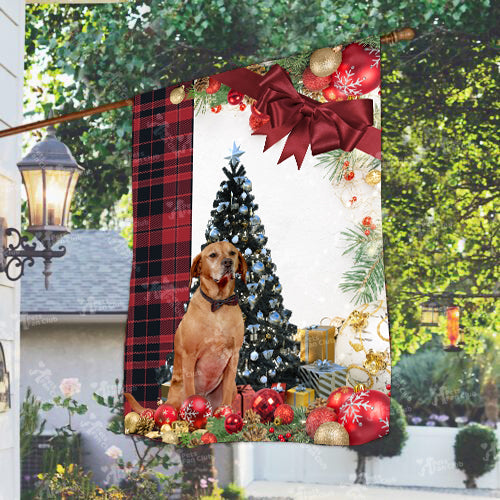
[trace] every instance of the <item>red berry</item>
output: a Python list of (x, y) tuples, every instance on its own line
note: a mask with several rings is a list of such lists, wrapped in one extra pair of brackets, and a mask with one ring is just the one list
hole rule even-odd
[(367, 236), (371, 235), (370, 234), (370, 229), (369, 231), (368, 229), (364, 231), (364, 234)]
[(227, 99), (228, 103), (232, 105), (236, 105), (240, 104), (243, 100), (244, 96), (245, 95), (241, 93), (234, 89), (231, 89), (228, 94)]
[(352, 171), (347, 172), (344, 174), (344, 178), (348, 181), (351, 181), (354, 177), (355, 176), (354, 171), (350, 170)]
[(372, 224), (372, 218), (369, 216), (365, 216), (362, 222), (363, 226), (371, 226)]
[(219, 90), (221, 86), (221, 82), (212, 77), (210, 77), (209, 80), (209, 84), (206, 90), (206, 93), (209, 94), (214, 94)]
[(387, 384), (386, 387), (387, 390), (391, 390), (391, 384)]
[(391, 397), (391, 393), (390, 390), (387, 394), (388, 397)]
[(246, 108), (246, 104), (242, 103), (241, 103), (239, 107), (240, 111), (244, 111)]
[(369, 227), (373, 230), (376, 229), (376, 225), (374, 224), (373, 224)]
[(269, 427), (269, 432), (272, 433), (274, 433), (274, 429), (272, 426), (270, 429)]
[(219, 113), (221, 111), (222, 107), (223, 106), (219, 105), (215, 107), (210, 108), (212, 109), (210, 110), (214, 113)]
[(352, 197), (352, 202), (356, 202), (357, 201), (357, 197), (355, 196)]
[(286, 433), (285, 437), (288, 439), (292, 438), (291, 437), (291, 433), (287, 432), (289, 433)]
[(284, 437), (281, 433), (278, 437), (278, 439), (282, 440), (283, 438), (284, 440)]
[(350, 163), (347, 159), (344, 163), (344, 166), (347, 167), (348, 167)]

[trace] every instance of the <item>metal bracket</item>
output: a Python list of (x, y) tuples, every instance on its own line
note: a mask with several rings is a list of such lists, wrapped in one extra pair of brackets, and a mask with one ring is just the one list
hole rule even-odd
[[(49, 283), (49, 276), (52, 274), (50, 269), (52, 258), (63, 257), (66, 252), (65, 246), (60, 246), (58, 250), (53, 250), (45, 248), (41, 250), (36, 250), (36, 242), (29, 244), (29, 238), (23, 235), (15, 228), (7, 228), (6, 218), (0, 218), (0, 239), (2, 251), (0, 255), (0, 272), (5, 272), (7, 278), (12, 281), (19, 280), (24, 274), (25, 266), (33, 267), (34, 263), (34, 258), (40, 257), (44, 259), (44, 264), (45, 288), (48, 289)], [(16, 235), (17, 241), (16, 245), (7, 242), (7, 238), (12, 235)], [(10, 274), (13, 268), (20, 270), (16, 275)], [(12, 263), (14, 265), (11, 269)]]

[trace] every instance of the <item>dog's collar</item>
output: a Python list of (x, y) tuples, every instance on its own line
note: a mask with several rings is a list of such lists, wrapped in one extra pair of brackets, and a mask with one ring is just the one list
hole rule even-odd
[(200, 292), (203, 298), (208, 301), (211, 305), (211, 311), (214, 312), (221, 308), (224, 305), (229, 305), (234, 306), (238, 305), (238, 298), (236, 294), (234, 294), (226, 299), (220, 300), (213, 299), (204, 293), (200, 285)]

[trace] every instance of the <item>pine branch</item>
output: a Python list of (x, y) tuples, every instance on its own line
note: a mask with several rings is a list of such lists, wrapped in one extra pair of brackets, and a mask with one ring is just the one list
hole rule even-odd
[(357, 42), (361, 45), (365, 46), (369, 46), (380, 50), (380, 36), (369, 36), (365, 38), (364, 38)]
[(217, 92), (213, 94), (209, 94), (205, 91), (197, 91), (194, 87), (194, 85), (190, 87), (188, 94), (188, 98), (194, 99), (194, 106), (196, 115), (205, 113), (212, 108), (217, 106), (222, 105), (227, 103), (227, 98), (230, 88), (227, 86), (222, 84), (220, 88)]
[(274, 61), (278, 64), (289, 73), (292, 83), (296, 86), (301, 81), (304, 70), (309, 66), (309, 62), (312, 51), (308, 51), (300, 54), (295, 55)]

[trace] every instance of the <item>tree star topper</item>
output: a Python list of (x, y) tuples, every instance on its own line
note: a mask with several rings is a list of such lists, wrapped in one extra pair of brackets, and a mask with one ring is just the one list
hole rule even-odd
[(230, 155), (224, 158), (225, 159), (230, 160), (233, 165), (236, 165), (239, 161), (239, 157), (246, 152), (240, 150), (240, 146), (236, 146), (235, 141), (233, 141), (233, 145), (232, 149), (229, 150), (230, 154)]

